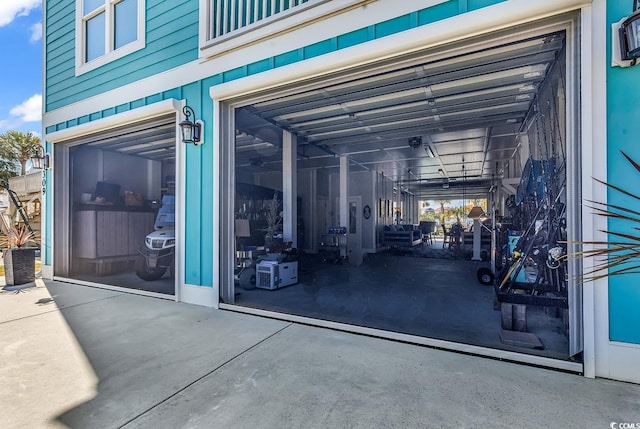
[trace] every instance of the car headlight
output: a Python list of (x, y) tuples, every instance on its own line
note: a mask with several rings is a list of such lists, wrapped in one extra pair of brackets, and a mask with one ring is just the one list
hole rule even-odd
[(168, 239), (165, 243), (165, 247), (171, 246), (175, 245), (175, 239)]

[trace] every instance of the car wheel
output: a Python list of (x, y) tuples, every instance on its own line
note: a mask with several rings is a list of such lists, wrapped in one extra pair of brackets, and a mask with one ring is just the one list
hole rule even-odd
[(146, 281), (151, 281), (159, 279), (164, 275), (166, 271), (166, 267), (149, 267), (147, 264), (145, 259), (139, 259), (137, 266), (136, 273), (138, 277)]

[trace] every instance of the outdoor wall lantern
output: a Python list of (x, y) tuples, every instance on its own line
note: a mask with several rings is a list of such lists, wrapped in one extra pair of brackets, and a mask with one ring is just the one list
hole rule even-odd
[[(618, 32), (617, 36), (613, 35), (614, 46), (612, 50), (613, 54), (613, 65), (622, 66), (635, 66), (639, 57), (640, 59), (640, 10), (638, 10), (638, 0), (634, 0), (632, 14), (622, 20), (613, 26), (613, 30)], [(616, 50), (615, 42), (619, 44)]]
[(33, 168), (38, 169), (42, 169), (46, 170), (50, 168), (50, 164), (49, 160), (50, 160), (49, 154), (44, 153), (44, 148), (41, 146), (37, 146), (37, 148), (31, 156), (31, 160)]
[[(183, 109), (183, 112), (185, 116), (185, 120), (181, 121), (179, 125), (181, 129), (182, 139), (183, 143), (188, 144), (201, 145), (201, 139), (202, 121), (195, 119), (195, 114), (193, 109), (186, 104)], [(191, 121), (191, 117), (193, 117), (193, 121)]]

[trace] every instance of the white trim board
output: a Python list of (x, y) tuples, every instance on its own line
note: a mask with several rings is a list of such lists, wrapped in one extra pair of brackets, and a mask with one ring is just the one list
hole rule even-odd
[(138, 108), (127, 111), (65, 129), (49, 133), (44, 135), (44, 140), (54, 143), (79, 137), (108, 129), (126, 125), (142, 120), (168, 113), (181, 111), (183, 105), (180, 101), (173, 99), (169, 99)]
[(218, 309), (218, 295), (215, 287), (186, 284), (182, 287), (179, 301), (185, 303), (198, 305)]

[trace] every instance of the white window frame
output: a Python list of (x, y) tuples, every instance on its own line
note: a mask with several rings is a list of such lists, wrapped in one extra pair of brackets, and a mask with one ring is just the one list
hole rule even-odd
[[(76, 0), (75, 72), (77, 76), (95, 69), (115, 60), (145, 47), (146, 43), (145, 37), (146, 31), (145, 32), (146, 13), (145, 0), (137, 0), (137, 39), (117, 49), (114, 48), (115, 41), (114, 20), (114, 12), (115, 6), (123, 0), (103, 0), (103, 5), (92, 11), (85, 14), (83, 10), (83, 0)], [(86, 22), (101, 12), (105, 12), (105, 54), (90, 61), (85, 61), (86, 53)]]
[(261, 40), (272, 38), (289, 30), (300, 26), (354, 7), (364, 2), (360, 0), (313, 0), (293, 8), (232, 31), (214, 38), (211, 37), (211, 12), (213, 8), (212, 2), (217, 0), (199, 0), (199, 57), (203, 59), (213, 57), (232, 50), (244, 47)]

